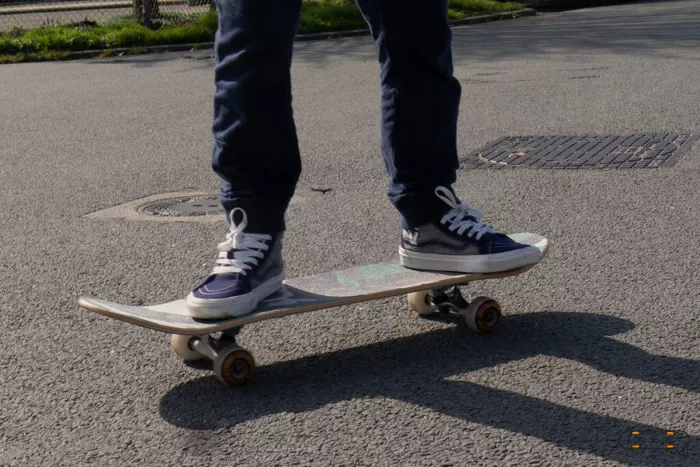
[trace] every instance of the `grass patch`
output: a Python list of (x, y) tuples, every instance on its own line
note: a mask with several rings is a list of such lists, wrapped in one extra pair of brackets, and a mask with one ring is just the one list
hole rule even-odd
[(302, 4), (302, 11), (298, 31), (299, 34), (340, 31), (344, 31), (356, 29), (366, 29), (367, 27), (363, 17), (353, 0), (305, 0)]
[(0, 54), (0, 64), (8, 64), (42, 61), (52, 61), (65, 59), (69, 54), (66, 52), (48, 51), (39, 54), (37, 53), (31, 53), (12, 55)]
[(477, 14), (486, 14), (520, 10), (524, 8), (522, 4), (515, 2), (504, 2), (489, 0), (449, 0), (448, 13), (450, 19), (460, 19)]
[[(149, 29), (137, 23), (132, 15), (116, 16), (100, 23), (88, 21), (63, 25), (46, 26), (28, 30), (15, 28), (0, 34), (0, 63), (13, 63), (38, 60), (57, 60), (63, 58), (71, 51), (104, 50), (103, 56), (108, 56), (112, 48), (131, 48), (138, 53), (144, 51), (146, 46), (212, 42), (217, 28), (217, 12), (207, 12), (203, 14), (192, 14), (166, 13), (159, 16), (157, 29)], [(335, 32), (366, 28), (365, 22), (353, 0), (304, 0), (298, 33)], [(477, 14), (511, 11), (523, 8), (519, 3), (490, 0), (449, 0), (448, 14), (451, 19), (459, 19)]]
[(101, 24), (90, 21), (25, 30), (16, 29), (0, 35), (0, 55), (37, 54), (45, 54), (57, 51), (64, 52), (162, 45), (212, 41), (217, 27), (217, 16), (215, 12), (208, 12), (195, 17), (183, 18), (184, 15), (163, 15), (160, 28), (152, 30), (136, 23), (133, 17), (125, 16), (111, 19)]
[[(302, 14), (300, 19), (299, 34), (350, 30), (357, 29), (366, 29), (366, 24), (362, 15), (353, 0), (305, 0), (302, 6)], [(459, 19), (480, 14), (514, 11), (525, 8), (522, 4), (515, 2), (507, 2), (492, 0), (449, 0), (448, 15), (450, 19)]]

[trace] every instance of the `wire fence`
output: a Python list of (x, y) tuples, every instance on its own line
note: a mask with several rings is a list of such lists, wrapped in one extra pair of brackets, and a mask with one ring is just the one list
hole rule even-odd
[(7, 31), (18, 28), (26, 30), (39, 27), (86, 22), (103, 24), (128, 18), (136, 18), (140, 23), (150, 27), (158, 22), (159, 18), (171, 16), (195, 16), (216, 8), (213, 0), (0, 0), (0, 32)]

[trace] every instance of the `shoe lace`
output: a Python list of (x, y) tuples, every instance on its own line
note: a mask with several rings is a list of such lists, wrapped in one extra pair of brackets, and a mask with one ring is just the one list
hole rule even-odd
[(485, 234), (490, 234), (495, 233), (495, 230), (485, 223), (480, 221), (484, 216), (483, 212), (464, 203), (459, 203), (453, 193), (445, 187), (436, 187), (435, 192), (436, 196), (450, 206), (452, 209), (445, 214), (441, 219), (441, 224), (452, 223), (448, 228), (451, 232), (456, 230), (459, 235), (463, 235), (466, 231), (468, 237), (472, 238), (475, 237), (478, 241)]
[[(264, 252), (268, 250), (269, 246), (264, 242), (271, 241), (271, 235), (250, 233), (245, 233), (244, 231), (248, 223), (246, 212), (240, 208), (236, 208), (229, 214), (230, 224), (229, 231), (226, 236), (226, 240), (218, 245), (219, 255), (215, 263), (216, 265), (213, 269), (213, 274), (238, 273), (245, 275), (254, 265), (258, 265), (260, 259), (264, 258)], [(236, 212), (240, 212), (242, 215), (241, 223), (236, 224), (234, 220), (234, 216)]]

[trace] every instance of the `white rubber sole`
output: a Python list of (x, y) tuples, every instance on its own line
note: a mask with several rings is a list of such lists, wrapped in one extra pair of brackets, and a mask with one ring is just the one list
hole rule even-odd
[(220, 319), (243, 316), (254, 311), (258, 304), (266, 298), (279, 290), (285, 277), (284, 273), (271, 278), (264, 282), (247, 294), (224, 299), (202, 299), (194, 297), (191, 292), (186, 299), (191, 317), (204, 319)]
[(474, 255), (454, 256), (438, 254), (430, 254), (411, 252), (399, 247), (400, 264), (405, 267), (420, 270), (471, 273), (491, 273), (507, 271), (530, 265), (537, 264), (541, 259), (541, 251), (537, 247), (530, 246), (523, 248), (501, 253), (485, 255)]

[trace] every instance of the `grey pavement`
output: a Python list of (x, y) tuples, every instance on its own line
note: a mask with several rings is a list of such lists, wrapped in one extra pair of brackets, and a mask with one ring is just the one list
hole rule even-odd
[[(524, 276), (475, 284), (472, 292), (500, 300), (507, 318), (501, 331), (484, 338), (453, 324), (419, 319), (409, 312), (401, 297), (259, 323), (243, 330), (240, 342), (254, 353), (260, 367), (254, 382), (239, 392), (222, 387), (208, 371), (184, 366), (170, 350), (168, 336), (90, 314), (76, 306), (78, 295), (89, 294), (132, 304), (161, 302), (183, 296), (210, 268), (224, 224), (87, 218), (85, 214), (157, 193), (217, 190), (218, 181), (209, 168), (213, 82), (211, 57), (200, 53), (0, 67), (0, 382), (0, 465), (447, 465), (696, 466), (700, 457), (700, 296), (700, 148), (698, 144), (672, 168), (628, 170), (461, 170), (457, 186), (462, 199), (484, 210), (498, 229), (536, 231), (552, 239), (552, 252), (543, 264)], [(463, 156), (495, 139), (511, 135), (700, 132), (700, 1), (669, 1), (590, 9), (454, 29), (456, 75), (464, 85), (458, 141)], [(399, 219), (385, 197), (386, 176), (378, 150), (379, 91), (374, 47), (367, 38), (298, 43), (293, 72), (296, 114), (305, 169), (291, 210), (284, 254), (290, 277), (396, 258)], [(676, 450), (663, 449), (665, 430), (675, 430)], [(632, 430), (642, 433), (641, 449), (632, 449)], [(324, 195), (310, 188), (333, 188)]]

